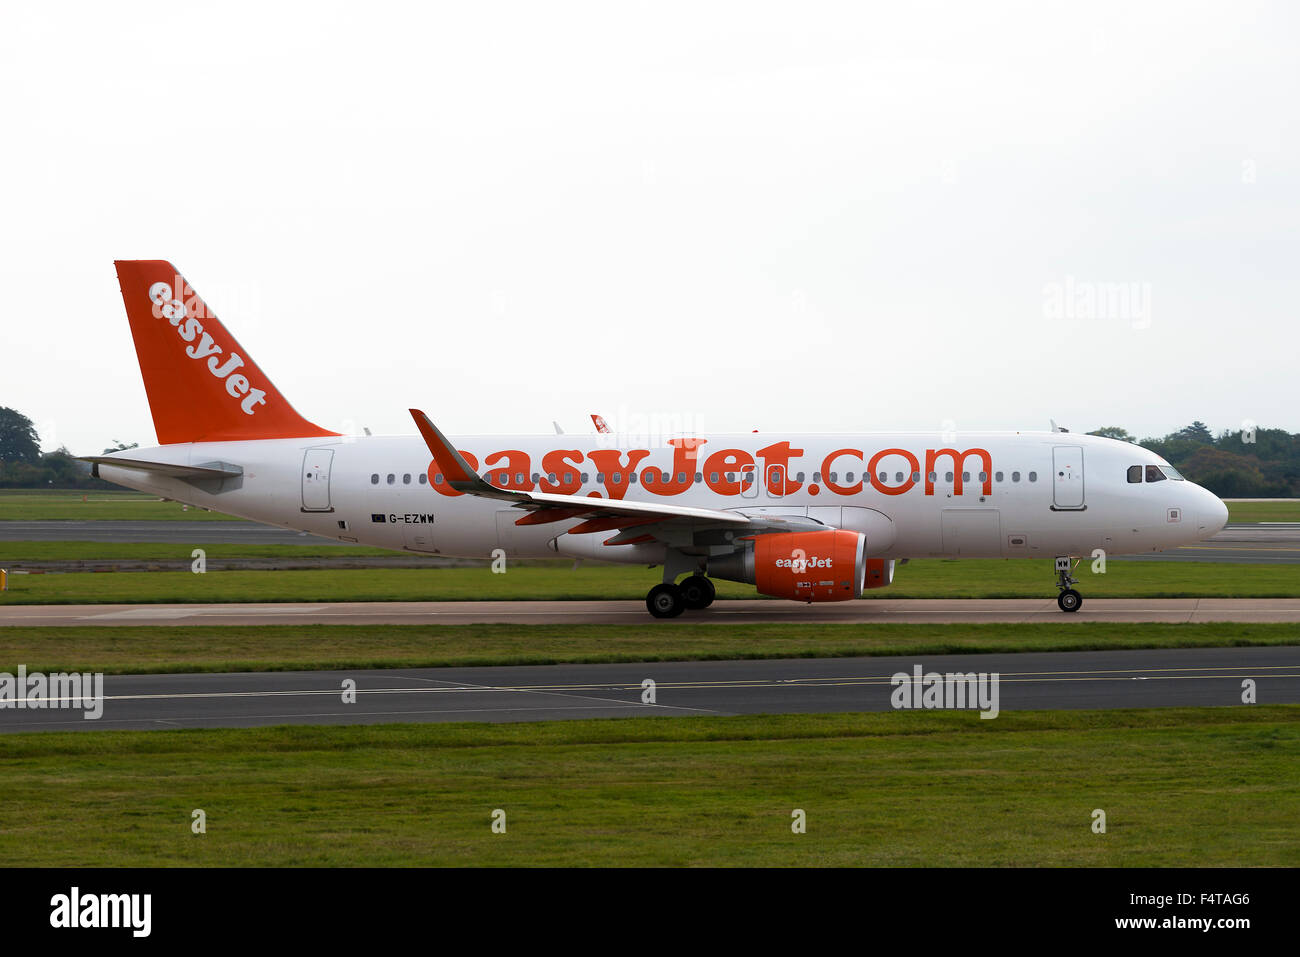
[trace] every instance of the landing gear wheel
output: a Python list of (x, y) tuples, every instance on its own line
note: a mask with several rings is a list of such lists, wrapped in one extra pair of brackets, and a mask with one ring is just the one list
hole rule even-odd
[(681, 589), (672, 584), (660, 584), (650, 590), (646, 599), (646, 606), (651, 615), (657, 618), (669, 618), (679, 616), (686, 608)]
[(1080, 593), (1073, 589), (1064, 589), (1058, 596), (1058, 605), (1063, 612), (1071, 613), (1076, 611), (1081, 607), (1082, 599)]
[(689, 610), (697, 610), (705, 608), (712, 604), (716, 594), (716, 590), (711, 580), (702, 575), (691, 575), (682, 582), (679, 587), (685, 607)]

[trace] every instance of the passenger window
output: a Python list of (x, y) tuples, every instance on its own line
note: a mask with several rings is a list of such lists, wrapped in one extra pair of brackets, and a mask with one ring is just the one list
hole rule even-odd
[(371, 477), (371, 484), (375, 485), (379, 484), (379, 475), (375, 472)]
[(1014, 483), (1019, 483), (1022, 474), (1018, 471), (1013, 471), (1011, 474), (1011, 481)]
[(439, 485), (443, 484), (444, 480), (444, 476), (440, 473), (435, 476), (434, 482)]
[(710, 472), (710, 482), (715, 484), (719, 482), (719, 472)]
[(687, 478), (686, 473), (677, 473), (677, 480), (679, 484), (686, 482)]
[(933, 484), (937, 478), (937, 473), (931, 471), (928, 475), (928, 481)]
[(900, 472), (895, 474), (895, 480), (896, 484), (901, 484), (904, 479), (904, 474)]
[(1037, 478), (1037, 474), (1034, 470), (1028, 473), (1028, 480), (1031, 482), (1036, 482)]
[[(727, 472), (726, 475), (726, 482), (735, 482), (735, 472)], [(752, 475), (747, 474), (746, 481), (752, 481)]]
[(995, 473), (995, 482), (1002, 483), (1004, 479), (1004, 474), (1001, 470)]
[(1146, 480), (1148, 483), (1161, 481), (1165, 480), (1165, 476), (1157, 466), (1151, 465), (1146, 465)]
[(819, 483), (822, 481), (821, 477), (821, 473), (818, 471), (814, 471), (812, 479), (814, 483)]
[(1142, 480), (1143, 467), (1140, 465), (1129, 466), (1127, 473), (1127, 479), (1128, 483), (1133, 484), (1140, 483)]
[(629, 483), (634, 484), (637, 482), (638, 477), (637, 473), (633, 472), (629, 474), (628, 479)]
[(391, 485), (395, 483), (395, 476), (393, 473), (389, 473), (386, 477), (387, 484)]
[(951, 483), (953, 480), (953, 472), (946, 472), (944, 481), (947, 483)]
[(407, 473), (403, 475), (403, 484), (409, 485), (411, 481), (411, 473)]
[(427, 483), (427, 473), (420, 473), (419, 478), (419, 484), (423, 485)]
[(883, 486), (887, 481), (887, 473), (881, 472), (878, 476), (878, 480)]
[(963, 471), (962, 476), (962, 481), (967, 484), (970, 480), (970, 473), (967, 471)]
[(920, 472), (912, 472), (911, 482), (916, 483), (920, 481)]
[(590, 473), (584, 471), (581, 474), (581, 482), (585, 484), (589, 482)]

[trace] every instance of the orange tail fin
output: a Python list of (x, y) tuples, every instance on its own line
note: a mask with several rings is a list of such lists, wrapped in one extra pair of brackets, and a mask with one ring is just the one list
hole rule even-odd
[(117, 261), (115, 264), (160, 445), (191, 442), (326, 436), (338, 435), (307, 421), (298, 414), (169, 261)]

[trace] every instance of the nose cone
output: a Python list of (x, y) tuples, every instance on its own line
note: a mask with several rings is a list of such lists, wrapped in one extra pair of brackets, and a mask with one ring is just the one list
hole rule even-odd
[(1228, 509), (1225, 503), (1212, 493), (1201, 488), (1202, 500), (1198, 508), (1198, 530), (1203, 538), (1211, 537), (1223, 529), (1228, 519)]

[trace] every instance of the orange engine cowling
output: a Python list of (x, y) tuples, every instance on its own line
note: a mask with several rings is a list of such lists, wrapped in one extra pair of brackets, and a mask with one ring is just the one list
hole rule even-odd
[(866, 575), (864, 588), (868, 589), (884, 587), (892, 583), (895, 564), (894, 560), (873, 558), (866, 561)]
[(856, 599), (863, 591), (868, 563), (864, 556), (865, 536), (857, 532), (829, 529), (825, 531), (757, 535), (743, 553), (709, 560), (709, 574), (715, 577), (754, 584), (762, 595), (807, 602)]

